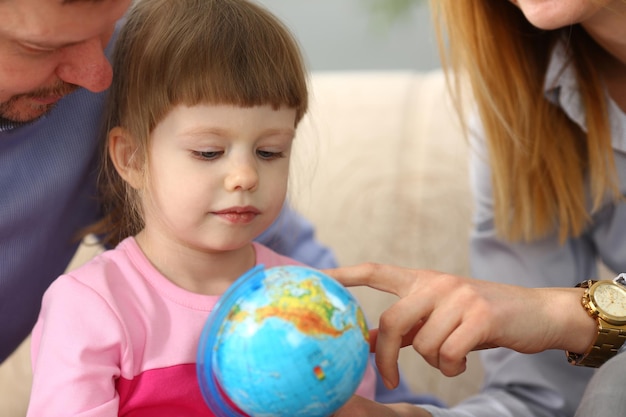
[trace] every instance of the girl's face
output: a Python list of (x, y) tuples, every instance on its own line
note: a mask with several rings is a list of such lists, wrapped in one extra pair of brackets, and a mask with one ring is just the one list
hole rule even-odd
[(583, 23), (588, 21), (595, 17), (600, 12), (606, 12), (611, 13), (611, 10), (623, 10), (623, 0), (509, 0), (513, 3), (517, 5), (531, 24), (541, 29), (549, 30), (556, 29), (578, 23)]
[(206, 252), (234, 251), (247, 245), (267, 228), (277, 217), (283, 205), (287, 189), (290, 154), (295, 131), (296, 110), (284, 108), (274, 110), (270, 105), (245, 108), (228, 105), (201, 104), (189, 107), (179, 104), (158, 124), (151, 135), (146, 176), (148, 192), (141, 193), (145, 219), (145, 232), (173, 244)]

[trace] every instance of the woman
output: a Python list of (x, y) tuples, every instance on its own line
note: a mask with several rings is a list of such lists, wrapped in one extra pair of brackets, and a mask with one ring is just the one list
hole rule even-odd
[[(449, 71), (451, 88), (461, 114), (472, 114), (465, 125), (473, 150), (472, 173), (475, 202), (474, 230), (471, 241), (472, 274), (477, 280), (426, 271), (407, 270), (390, 266), (365, 265), (328, 272), (347, 285), (366, 285), (399, 295), (401, 299), (381, 316), (376, 348), (380, 372), (390, 386), (396, 384), (398, 348), (408, 343), (431, 364), (450, 377), (464, 371), (465, 355), (472, 350), (500, 346), (513, 350), (491, 349), (483, 351), (486, 378), (483, 392), (447, 411), (428, 406), (385, 409), (393, 415), (474, 416), (573, 416), (592, 373), (589, 367), (571, 366), (561, 350), (568, 351), (570, 363), (598, 366), (611, 355), (592, 361), (593, 353), (586, 355), (598, 339), (598, 320), (591, 318), (580, 302), (587, 290), (575, 286), (597, 276), (598, 260), (614, 271), (626, 271), (626, 206), (621, 198), (626, 189), (626, 5), (623, 0), (487, 0), (463, 2), (456, 0), (431, 0), (441, 41), (443, 65)], [(462, 107), (467, 93), (473, 98), (471, 112)], [(357, 398), (341, 412), (364, 404)]]

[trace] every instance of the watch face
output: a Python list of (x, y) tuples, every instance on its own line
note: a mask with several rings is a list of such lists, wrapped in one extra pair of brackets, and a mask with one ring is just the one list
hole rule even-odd
[(622, 324), (626, 323), (626, 289), (610, 281), (601, 281), (595, 285), (590, 293), (594, 303), (599, 311), (601, 317), (606, 320), (615, 324)]

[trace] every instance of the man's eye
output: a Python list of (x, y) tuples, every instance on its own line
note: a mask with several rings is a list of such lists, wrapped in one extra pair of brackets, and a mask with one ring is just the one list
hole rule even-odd
[(212, 160), (216, 159), (222, 155), (224, 151), (195, 151), (194, 150), (193, 155), (201, 159), (208, 160)]
[(52, 48), (44, 48), (36, 47), (25, 44), (20, 44), (22, 51), (28, 54), (33, 55), (43, 55), (50, 54), (56, 51), (56, 49)]
[(284, 157), (284, 154), (281, 152), (275, 152), (259, 150), (258, 149), (257, 153), (260, 158), (268, 160), (276, 159)]

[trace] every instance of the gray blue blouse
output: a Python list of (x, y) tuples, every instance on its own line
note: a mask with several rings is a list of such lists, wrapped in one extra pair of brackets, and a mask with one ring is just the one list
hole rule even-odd
[[(607, 200), (600, 209), (593, 213), (591, 223), (582, 235), (560, 244), (555, 233), (532, 243), (511, 243), (498, 237), (494, 228), (491, 176), (482, 129), (478, 127), (472, 130), (472, 147), (471, 178), (475, 201), (474, 224), (470, 245), (472, 276), (481, 279), (531, 287), (572, 287), (583, 280), (597, 277), (599, 261), (615, 272), (626, 272), (626, 204)], [(594, 371), (590, 369), (572, 366), (567, 361), (563, 351), (549, 351), (534, 355), (522, 354), (506, 349), (492, 349), (481, 353), (486, 373), (482, 392), (449, 410), (426, 407), (434, 416), (519, 417), (572, 416), (577, 408), (586, 386)], [(581, 100), (573, 67), (567, 61), (565, 46), (561, 44), (553, 51), (545, 82), (545, 94), (548, 99), (563, 109), (570, 119), (586, 131), (585, 110)], [(614, 154), (622, 195), (626, 190), (626, 114), (607, 96)]]

